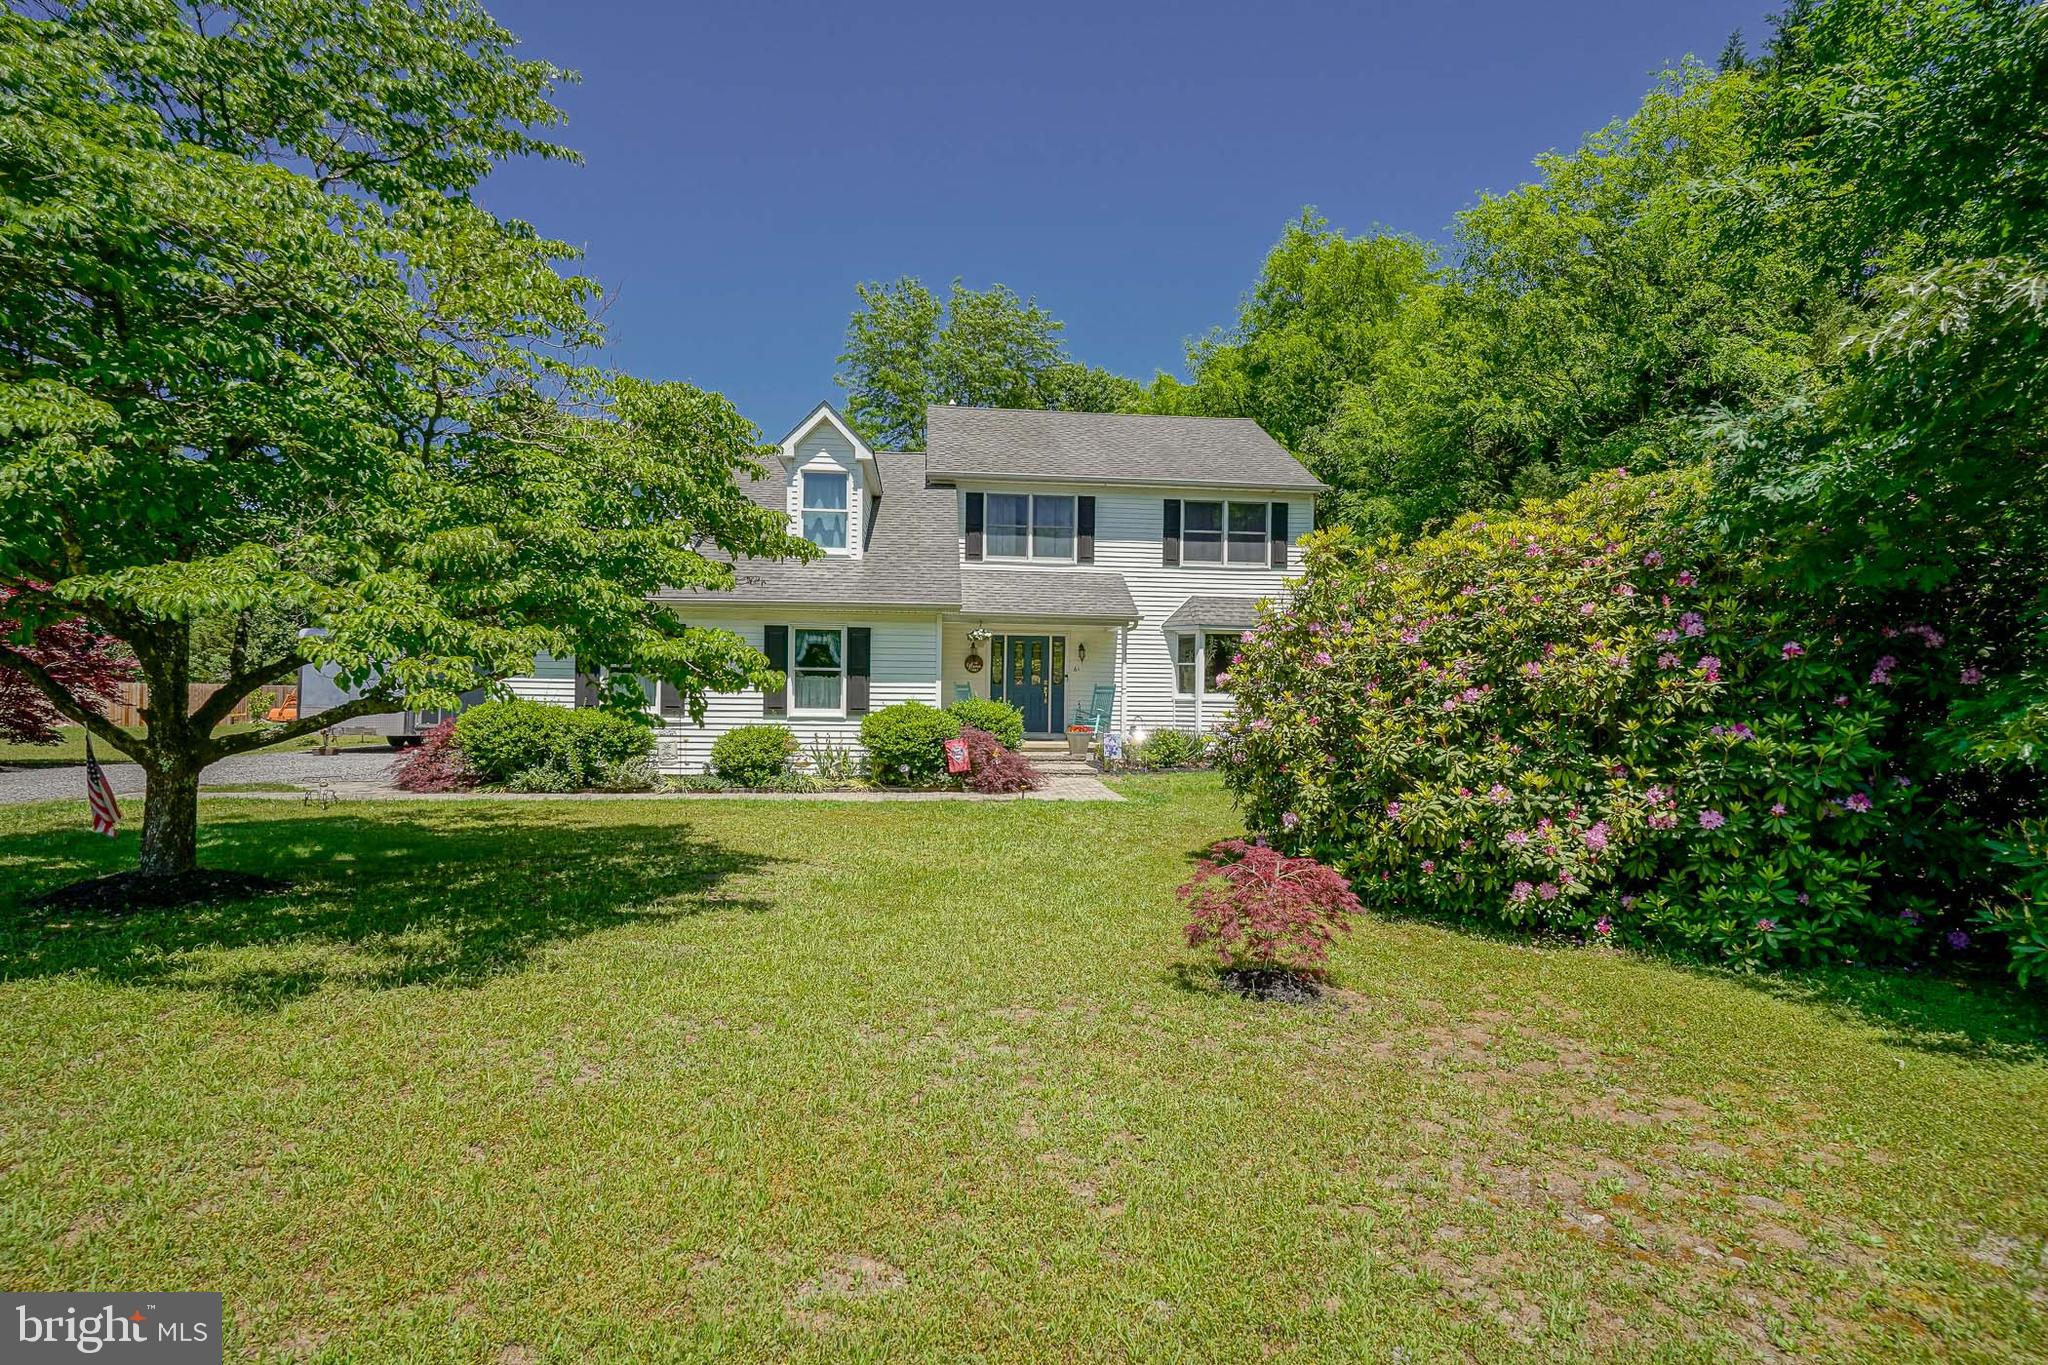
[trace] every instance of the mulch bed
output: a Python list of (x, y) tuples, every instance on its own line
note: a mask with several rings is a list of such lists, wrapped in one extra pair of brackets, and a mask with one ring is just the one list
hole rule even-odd
[(33, 910), (88, 912), (112, 918), (144, 910), (214, 903), (272, 895), (290, 889), (291, 883), (259, 874), (226, 870), (201, 869), (171, 876), (146, 876), (134, 870), (68, 884), (25, 903)]
[(1300, 1004), (1314, 1003), (1321, 998), (1321, 985), (1315, 978), (1301, 973), (1279, 969), (1230, 969), (1219, 972), (1220, 979), (1225, 986), (1247, 999), (1265, 1002)]

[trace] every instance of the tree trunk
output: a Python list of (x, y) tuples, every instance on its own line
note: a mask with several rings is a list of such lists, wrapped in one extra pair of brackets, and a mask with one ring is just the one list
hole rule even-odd
[(196, 866), (197, 803), (199, 771), (196, 765), (147, 770), (139, 869), (144, 876), (168, 876), (193, 871)]

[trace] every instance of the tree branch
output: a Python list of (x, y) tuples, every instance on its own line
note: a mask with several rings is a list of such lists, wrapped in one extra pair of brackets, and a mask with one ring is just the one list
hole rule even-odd
[(148, 747), (142, 735), (127, 730), (111, 722), (94, 710), (83, 705), (38, 661), (0, 642), (0, 667), (6, 667), (28, 678), (51, 702), (60, 713), (79, 724), (132, 758), (143, 759)]
[(295, 650), (293, 653), (232, 675), (190, 716), (194, 727), (201, 735), (208, 735), (232, 713), (236, 704), (256, 689), (304, 663), (303, 659)]
[(339, 722), (360, 716), (402, 710), (403, 698), (389, 694), (372, 694), (357, 698), (312, 717), (303, 717), (272, 730), (251, 732), (227, 737), (210, 745), (210, 761), (256, 750), (328, 728)]

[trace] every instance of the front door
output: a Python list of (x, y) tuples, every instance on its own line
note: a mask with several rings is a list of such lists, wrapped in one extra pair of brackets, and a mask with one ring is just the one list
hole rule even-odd
[(1007, 638), (1003, 698), (1022, 712), (1026, 734), (1056, 734), (1064, 722), (1064, 637), (1011, 635)]

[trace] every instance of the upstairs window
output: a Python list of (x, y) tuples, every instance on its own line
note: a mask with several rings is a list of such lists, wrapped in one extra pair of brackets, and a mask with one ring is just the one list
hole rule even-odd
[(1269, 503), (1259, 502), (1188, 501), (1183, 504), (1181, 562), (1195, 564), (1226, 564), (1262, 568), (1268, 564)]
[(1072, 562), (1075, 558), (1076, 528), (1076, 498), (1072, 495), (1038, 495), (991, 493), (986, 495), (985, 557), (992, 559), (1028, 559)]
[(802, 506), (800, 522), (804, 538), (825, 550), (843, 550), (847, 548), (849, 519), (848, 506), (849, 478), (846, 473), (834, 471), (806, 471), (802, 476)]

